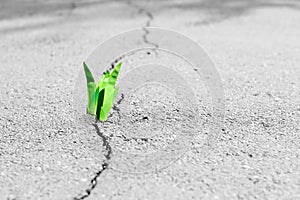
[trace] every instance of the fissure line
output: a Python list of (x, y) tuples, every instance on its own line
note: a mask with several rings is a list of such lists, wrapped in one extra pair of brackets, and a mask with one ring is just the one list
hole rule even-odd
[(108, 169), (109, 163), (109, 161), (111, 157), (112, 150), (107, 138), (100, 130), (96, 121), (93, 125), (95, 128), (98, 135), (102, 138), (103, 142), (103, 146), (105, 149), (106, 150), (105, 159), (102, 165), (102, 167), (95, 175), (91, 180), (90, 182), (90, 186), (86, 189), (84, 194), (80, 195), (79, 197), (75, 197), (74, 200), (82, 200), (90, 196), (90, 195), (97, 185), (98, 183), (98, 179), (104, 171)]

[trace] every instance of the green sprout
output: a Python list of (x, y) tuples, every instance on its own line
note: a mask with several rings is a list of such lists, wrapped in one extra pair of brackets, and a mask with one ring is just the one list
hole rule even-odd
[(95, 81), (91, 72), (85, 62), (83, 62), (83, 65), (87, 82), (88, 98), (88, 102), (87, 107), (86, 109), (88, 114), (96, 116), (96, 119), (98, 119), (103, 122), (107, 120), (108, 116), (113, 105), (113, 103), (118, 92), (119, 88), (115, 88), (116, 81), (122, 64), (122, 62), (121, 62), (115, 67), (111, 73), (107, 70), (104, 75), (101, 76), (99, 80), (98, 85), (95, 84)]

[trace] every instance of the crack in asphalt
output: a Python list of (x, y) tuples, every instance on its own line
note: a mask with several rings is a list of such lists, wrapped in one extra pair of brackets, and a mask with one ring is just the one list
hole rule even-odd
[[(119, 57), (112, 62), (110, 66), (109, 70), (112, 70), (116, 67), (114, 66), (120, 62), (118, 61), (121, 61), (124, 57), (125, 59), (126, 55), (123, 55)], [(106, 72), (103, 72), (104, 75)]]
[(142, 37), (143, 37), (143, 41), (147, 44), (153, 45), (155, 48), (156, 50), (159, 47), (158, 44), (154, 43), (155, 42), (150, 42), (148, 39), (148, 35), (150, 34), (150, 30), (149, 32), (148, 27), (150, 27), (151, 23), (153, 20), (154, 19), (152, 13), (148, 11), (143, 8), (140, 8), (139, 12), (142, 13), (146, 13), (144, 14), (148, 17), (148, 21), (147, 19), (145, 26), (142, 27), (142, 28), (144, 31), (144, 33)]
[(116, 104), (113, 105), (113, 110), (117, 111), (117, 112), (120, 116), (120, 110), (118, 106), (116, 106), (121, 104), (121, 103), (124, 99), (125, 96), (122, 92), (121, 97), (122, 98), (118, 100)]
[(108, 163), (111, 157), (112, 149), (109, 143), (107, 138), (100, 130), (97, 124), (97, 120), (93, 125), (95, 128), (98, 135), (102, 138), (103, 142), (103, 146), (107, 152), (105, 155), (105, 159), (103, 164), (101, 170), (98, 171), (92, 179), (91, 179), (89, 188), (86, 189), (84, 194), (78, 197), (75, 197), (74, 200), (82, 200), (90, 196), (90, 195), (97, 185), (98, 184), (98, 180), (97, 180), (103, 172), (107, 169), (108, 169), (109, 163)]
[[(100, 130), (97, 124), (97, 118), (94, 124), (91, 124), (94, 126), (97, 133), (102, 139), (103, 143), (103, 146), (107, 152), (105, 155), (105, 159), (101, 169), (95, 174), (95, 176), (91, 179), (89, 188), (85, 190), (85, 194), (82, 195), (78, 197), (75, 197), (74, 200), (82, 200), (90, 196), (90, 195), (97, 185), (98, 183), (98, 179), (105, 170), (108, 169), (109, 163), (108, 163), (111, 157), (112, 151), (112, 149), (108, 141), (108, 139)], [(120, 111), (116, 104), (119, 105), (124, 99), (124, 95), (122, 92), (121, 96), (121, 100), (120, 98), (112, 108), (118, 112), (118, 115)], [(116, 63), (119, 61), (117, 60), (113, 62)]]
[[(85, 194), (82, 195), (78, 197), (73, 198), (73, 200), (81, 200), (85, 199), (90, 196), (92, 192), (96, 187), (98, 183), (98, 179), (102, 174), (105, 170), (107, 170), (109, 165), (109, 161), (111, 157), (112, 151), (112, 149), (108, 141), (108, 139), (100, 130), (97, 124), (97, 119), (94, 124), (92, 124), (95, 128), (98, 135), (102, 138), (103, 142), (103, 146), (107, 152), (105, 155), (105, 159), (101, 169), (97, 172), (90, 182), (90, 186), (85, 190)], [(154, 47), (154, 52), (157, 54), (156, 50), (159, 48), (159, 45), (153, 42), (149, 41), (148, 36), (151, 32), (147, 28), (151, 26), (151, 22), (152, 22), (154, 18), (152, 13), (144, 8), (134, 4), (130, 1), (127, 1), (127, 4), (137, 9), (138, 9), (138, 13), (144, 13), (148, 19), (147, 20), (144, 26), (142, 26), (142, 31), (143, 29), (144, 33), (142, 36), (144, 43), (151, 45)], [(153, 139), (149, 138), (127, 138), (127, 137), (123, 135), (121, 136), (117, 136), (115, 137), (120, 137), (124, 140), (127, 141), (134, 140), (136, 141), (141, 140), (146, 142)], [(122, 92), (121, 96), (121, 100), (120, 98), (113, 106), (113, 110), (115, 110), (120, 116), (120, 110), (117, 105), (121, 104), (121, 103), (124, 99), (124, 95)], [(115, 65), (125, 57), (126, 57), (126, 55), (122, 55), (113, 61), (110, 66), (109, 70), (110, 70), (114, 69)], [(71, 14), (74, 8), (76, 8), (76, 4), (72, 4), (71, 7)]]
[(154, 17), (152, 13), (148, 10), (144, 8), (139, 6), (140, 5), (133, 4), (132, 1), (127, 1), (127, 3), (128, 5), (133, 7), (137, 9), (138, 11), (138, 13), (144, 13), (146, 15), (147, 19), (147, 20), (144, 26), (142, 26), (142, 31), (143, 29), (144, 33), (142, 36), (144, 43), (154, 46), (154, 50), (157, 54), (156, 49), (160, 48), (159, 47), (159, 45), (153, 42), (149, 41), (148, 36), (150, 34), (150, 30), (149, 32), (148, 27), (150, 27), (152, 22), (154, 19)]
[(127, 142), (129, 141), (133, 141), (132, 140), (138, 143), (139, 143), (139, 140), (145, 142), (154, 141), (157, 139), (142, 137), (133, 137), (129, 138), (126, 136), (122, 134), (123, 135), (118, 135), (114, 136), (122, 139)]

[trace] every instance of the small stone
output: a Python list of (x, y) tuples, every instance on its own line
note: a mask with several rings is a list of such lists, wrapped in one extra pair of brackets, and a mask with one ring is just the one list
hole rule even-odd
[(80, 179), (81, 182), (87, 182), (87, 179), (85, 178)]
[(7, 199), (8, 200), (16, 200), (16, 196), (12, 194), (10, 194)]
[(40, 167), (36, 167), (37, 172), (38, 171), (42, 171), (42, 168)]

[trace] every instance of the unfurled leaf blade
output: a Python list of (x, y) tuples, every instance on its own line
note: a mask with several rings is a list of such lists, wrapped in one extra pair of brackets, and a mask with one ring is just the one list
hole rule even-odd
[(100, 118), (99, 120), (104, 122), (105, 121), (107, 120), (109, 113), (108, 113), (103, 109), (101, 109)]
[(85, 62), (83, 62), (84, 69), (86, 78), (87, 79), (87, 83), (94, 82), (95, 82), (94, 79), (94, 78), (91, 72)]
[(96, 85), (94, 81), (93, 75), (92, 74), (85, 62), (83, 62), (84, 69), (87, 82), (88, 98), (87, 113), (93, 115), (94, 113), (95, 107), (94, 92), (95, 94)]
[(96, 87), (95, 83), (90, 82), (90, 84), (89, 82), (87, 86), (88, 90), (88, 98), (87, 113), (90, 114), (94, 115), (95, 105), (95, 97), (94, 99), (95, 87)]
[(93, 99), (94, 101), (94, 106), (93, 115), (96, 115), (98, 102), (99, 92), (99, 87), (97, 87), (94, 93)]
[(109, 81), (109, 84), (113, 85), (114, 86), (115, 86), (117, 78), (118, 78), (118, 76), (122, 63), (121, 61), (114, 69), (111, 74)]
[(107, 70), (105, 74), (101, 77), (98, 83), (98, 86), (101, 91), (104, 87), (105, 89), (107, 85), (110, 77), (110, 74), (108, 70)]
[[(118, 89), (115, 89), (115, 85), (122, 63), (119, 63), (114, 69), (111, 74), (109, 78), (108, 83), (105, 82), (105, 87), (106, 93), (105, 91), (104, 101), (102, 109), (103, 110), (101, 118), (102, 121), (106, 121), (111, 109), (116, 95), (118, 91)], [(108, 77), (107, 75), (106, 77)], [(105, 80), (106, 82), (106, 79)]]
[(113, 96), (112, 99), (113, 97), (112, 101), (114, 101), (117, 94), (119, 90), (119, 87), (118, 87), (114, 90), (113, 95)]

